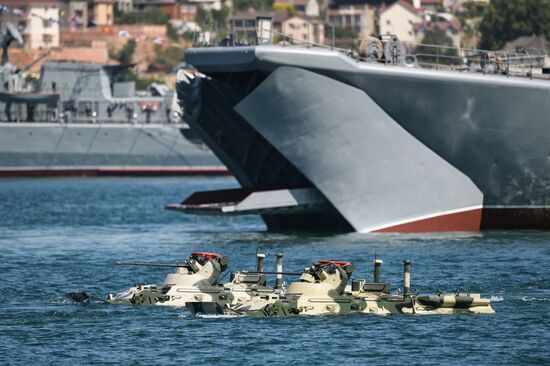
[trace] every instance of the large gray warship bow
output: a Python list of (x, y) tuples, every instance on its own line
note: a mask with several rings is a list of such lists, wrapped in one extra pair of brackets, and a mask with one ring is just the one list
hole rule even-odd
[(270, 229), (324, 229), (366, 232), (474, 231), (481, 229), (550, 229), (550, 151), (550, 93), (545, 54), (495, 53), (476, 50), (459, 53), (459, 63), (452, 66), (433, 64), (428, 68), (419, 67), (420, 60), (394, 37), (369, 42), (357, 58), (348, 52), (310, 44), (297, 46), (262, 44), (265, 37), (258, 36), (258, 45), (238, 46), (233, 37), (223, 46), (190, 48), (185, 60), (196, 68), (180, 71), (177, 84), (178, 97), (185, 108), (186, 120), (235, 176), (243, 188), (239, 190), (195, 193), (180, 204), (167, 207), (188, 212), (222, 214), (260, 213)]
[(0, 176), (27, 175), (64, 175), (69, 174), (88, 175), (131, 174), (222, 174), (227, 170), (180, 118), (180, 111), (174, 98), (174, 92), (159, 84), (151, 84), (147, 92), (136, 92), (135, 83), (121, 80), (121, 75), (129, 65), (105, 65), (87, 62), (55, 61), (44, 61), (35, 91), (25, 84), (23, 74), (31, 65), (19, 69), (9, 63), (8, 48), (13, 41), (23, 43), (16, 27), (8, 25), (6, 32), (1, 36), (0, 45), (4, 48), (0, 73)]

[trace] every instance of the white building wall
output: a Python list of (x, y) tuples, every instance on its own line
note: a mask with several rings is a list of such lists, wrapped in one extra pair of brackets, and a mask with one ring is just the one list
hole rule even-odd
[(222, 0), (190, 0), (187, 2), (201, 6), (204, 9), (208, 11), (215, 10), (219, 11), (222, 7)]
[(305, 14), (312, 17), (318, 17), (320, 13), (320, 8), (319, 4), (317, 0), (309, 0), (306, 6), (305, 10)]
[(398, 3), (395, 3), (380, 15), (379, 26), (381, 35), (390, 34), (395, 34), (401, 41), (414, 43), (415, 39), (415, 33), (413, 28), (413, 24), (420, 22), (422, 18), (417, 14), (415, 14), (408, 10)]
[(282, 23), (282, 33), (293, 38), (295, 40), (292, 42), (299, 44), (301, 40), (305, 43), (309, 42), (324, 44), (324, 27), (322, 23), (313, 23), (299, 17), (293, 17), (288, 19)]
[[(33, 6), (28, 11), (26, 28), (24, 32), (28, 41), (27, 48), (35, 49), (55, 47), (59, 47), (59, 10), (57, 7)], [(50, 18), (54, 21), (49, 21)]]

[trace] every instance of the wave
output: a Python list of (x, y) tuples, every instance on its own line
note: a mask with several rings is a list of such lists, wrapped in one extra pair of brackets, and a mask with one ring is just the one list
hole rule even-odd
[(521, 299), (522, 301), (527, 302), (545, 302), (550, 301), (550, 299), (548, 298), (541, 297), (523, 296)]

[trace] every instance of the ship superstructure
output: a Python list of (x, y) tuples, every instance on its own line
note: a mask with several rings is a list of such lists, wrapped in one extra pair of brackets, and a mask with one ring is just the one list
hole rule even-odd
[(147, 174), (224, 174), (227, 170), (197, 136), (193, 134), (183, 121), (172, 90), (161, 84), (151, 84), (146, 91), (136, 91), (135, 82), (124, 80), (125, 71), (133, 65), (106, 65), (87, 62), (59, 61), (45, 61), (42, 66), (40, 77), (35, 86), (26, 85), (23, 75), (26, 68), (16, 67), (8, 63), (7, 50), (10, 43), (17, 39), (17, 29), (12, 26), (2, 37), (9, 42), (5, 42), (3, 63), (0, 67), (0, 176)]
[(364, 232), (474, 231), (481, 229), (548, 229), (550, 221), (550, 152), (550, 92), (545, 55), (505, 55), (476, 50), (472, 55), (459, 56), (463, 64), (444, 67), (421, 68), (416, 57), (391, 36), (387, 41), (372, 41), (364, 47), (362, 57), (353, 57), (348, 53), (326, 47), (259, 44), (253, 46), (197, 47), (187, 51), (186, 60), (196, 68), (180, 72), (177, 85), (178, 96), (186, 108), (186, 119), (237, 178), (244, 189), (212, 193), (201, 192), (170, 208), (191, 212), (235, 214), (259, 213), (270, 229), (335, 229)]

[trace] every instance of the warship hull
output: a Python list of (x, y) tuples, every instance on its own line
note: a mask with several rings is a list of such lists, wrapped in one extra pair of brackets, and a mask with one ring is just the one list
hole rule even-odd
[[(178, 97), (187, 106), (186, 119), (231, 171), (247, 191), (309, 189), (320, 196), (316, 205), (303, 204), (298, 200), (277, 213), (269, 203), (254, 207), (254, 213), (261, 213), (269, 228), (306, 229), (326, 228), (370, 232), (476, 231), (482, 229), (550, 229), (550, 82), (543, 80), (465, 72), (432, 70), (358, 62), (335, 50), (266, 46), (193, 49), (187, 51), (186, 60), (208, 77), (184, 78), (178, 82)], [(210, 204), (205, 193), (202, 201), (189, 200), (174, 208), (185, 210), (223, 211), (223, 200), (219, 191)]]
[(196, 175), (227, 174), (227, 170), (204, 144), (192, 142), (184, 136), (185, 131), (177, 125), (155, 123), (149, 124), (105, 123), (22, 123), (0, 123), (0, 176), (60, 176), (67, 175), (90, 176), (127, 175)]

